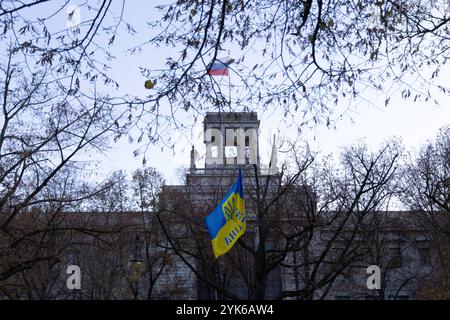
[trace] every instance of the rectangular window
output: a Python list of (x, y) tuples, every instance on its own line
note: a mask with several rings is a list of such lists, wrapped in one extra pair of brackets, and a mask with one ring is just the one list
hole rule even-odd
[(402, 267), (403, 263), (401, 248), (399, 247), (392, 247), (394, 248), (389, 248), (389, 267), (392, 268), (398, 268)]
[(225, 156), (230, 158), (235, 157), (237, 157), (237, 147), (235, 146), (226, 146), (225, 149)]
[(430, 248), (428, 247), (422, 246), (418, 248), (419, 256), (421, 265), (426, 266), (432, 265), (431, 264), (431, 257)]
[(211, 146), (211, 153), (213, 158), (217, 158), (219, 155), (219, 148), (216, 146)]
[(399, 295), (393, 296), (395, 295), (390, 295), (389, 298), (391, 300), (409, 300), (409, 296), (407, 295)]
[(380, 296), (371, 295), (367, 295), (366, 297), (365, 295), (365, 300), (380, 300)]

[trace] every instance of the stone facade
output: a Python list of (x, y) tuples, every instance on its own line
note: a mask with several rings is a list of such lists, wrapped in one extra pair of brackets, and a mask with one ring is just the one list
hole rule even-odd
[[(292, 185), (280, 196), (285, 182), (277, 171), (275, 154), (268, 171), (260, 166), (258, 138), (259, 121), (255, 113), (208, 113), (205, 118), (205, 141), (208, 159), (204, 168), (197, 168), (194, 149), (191, 153), (191, 163), (184, 185), (164, 186), (157, 212), (128, 212), (118, 213), (102, 212), (64, 213), (59, 215), (61, 227), (72, 231), (50, 235), (49, 251), (53, 250), (59, 261), (45, 264), (27, 274), (19, 274), (0, 285), (0, 298), (37, 299), (272, 299), (280, 298), (295, 299), (300, 296), (304, 299), (410, 299), (434, 296), (433, 289), (445, 273), (439, 262), (446, 253), (438, 250), (445, 241), (417, 221), (417, 215), (412, 212), (369, 212), (358, 229), (347, 223), (337, 236), (332, 221), (341, 219), (340, 215), (333, 212), (322, 212), (318, 218), (317, 196), (309, 185)], [(243, 171), (246, 205), (247, 231), (227, 254), (215, 261), (203, 219), (212, 210), (228, 191), (237, 176), (239, 167)], [(67, 291), (65, 268), (69, 265), (79, 265), (82, 271), (82, 291)], [(368, 277), (367, 268), (372, 265), (378, 265), (381, 272), (380, 289), (370, 290), (367, 285)], [(30, 227), (30, 214), (25, 214), (18, 218), (18, 225), (25, 229)], [(34, 225), (46, 220), (46, 214), (36, 212)], [(261, 272), (265, 273), (264, 290), (261, 294)], [(349, 216), (350, 221), (358, 221), (358, 211)], [(302, 235), (297, 238), (289, 236), (297, 231)], [(298, 292), (298, 295), (282, 295), (287, 292)], [(264, 214), (264, 224), (257, 218)], [(313, 232), (307, 232), (314, 225)]]
[[(417, 289), (432, 271), (432, 262), (436, 257), (436, 253), (431, 250), (429, 243), (425, 241), (426, 231), (412, 226), (414, 218), (412, 214), (407, 212), (384, 212), (385, 226), (376, 230), (384, 245), (371, 255), (366, 253), (353, 262), (348, 264), (330, 285), (314, 291), (310, 298), (317, 299), (413, 299)], [(267, 196), (268, 200), (275, 193), (280, 184), (278, 173), (272, 169), (269, 173), (261, 169), (258, 155), (254, 164), (250, 164), (248, 156), (240, 165), (238, 158), (240, 154), (248, 155), (249, 141), (259, 142), (256, 136), (253, 140), (235, 135), (235, 139), (226, 138), (226, 130), (231, 128), (236, 132), (250, 129), (259, 130), (259, 123), (255, 113), (210, 113), (205, 116), (204, 124), (205, 132), (213, 127), (223, 136), (211, 138), (211, 134), (205, 134), (207, 157), (205, 168), (197, 168), (195, 159), (191, 159), (191, 167), (186, 176), (186, 184), (182, 186), (166, 186), (163, 192), (163, 197), (170, 208), (173, 198), (182, 199), (192, 206), (190, 213), (199, 221), (214, 208), (232, 184), (237, 175), (237, 169), (242, 167), (244, 174), (244, 184), (248, 193), (246, 197), (251, 198), (256, 182), (254, 177), (258, 176), (261, 185), (268, 181)], [(269, 273), (267, 279), (266, 298), (271, 299), (276, 298), (283, 290), (298, 290), (305, 285), (302, 281), (302, 268), (287, 268), (282, 266), (299, 264), (306, 258), (297, 252), (287, 254), (284, 261)], [(221, 297), (198, 279), (188, 284), (193, 287), (185, 298), (194, 299), (213, 299)], [(381, 290), (368, 290), (366, 283), (368, 278), (367, 267), (376, 263), (380, 263), (381, 273)], [(310, 255), (314, 257), (314, 252), (320, 253), (332, 235), (329, 230), (323, 229), (319, 234), (315, 234), (310, 244)], [(248, 230), (245, 236), (256, 244), (257, 222), (254, 214), (256, 209), (247, 201)], [(250, 282), (244, 282), (245, 275), (230, 279), (230, 283), (239, 282), (230, 285), (241, 298), (251, 298), (249, 292)], [(224, 140), (236, 147), (233, 159), (226, 151)], [(190, 278), (195, 277), (182, 262), (176, 266)], [(269, 250), (279, 247), (276, 238), (267, 242), (271, 248), (265, 248)], [(313, 194), (305, 186), (296, 190), (297, 194)], [(360, 243), (360, 248), (365, 248), (363, 235), (361, 239), (357, 239), (354, 243)], [(278, 217), (278, 219), (295, 220), (295, 213), (289, 217)], [(248, 272), (254, 272), (251, 262), (247, 262)], [(214, 154), (212, 149), (215, 145), (220, 150)], [(297, 208), (302, 208), (298, 204), (299, 198), (295, 198)], [(332, 250), (338, 252), (342, 249), (338, 246)], [(257, 152), (260, 146), (252, 146)], [(246, 143), (235, 143), (240, 139)], [(200, 266), (192, 264), (200, 270)]]

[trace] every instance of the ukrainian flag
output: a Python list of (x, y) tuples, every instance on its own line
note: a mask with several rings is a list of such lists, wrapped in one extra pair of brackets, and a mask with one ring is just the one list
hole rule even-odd
[(245, 212), (245, 205), (243, 187), (242, 174), (240, 168), (238, 178), (233, 185), (230, 190), (213, 212), (212, 212), (204, 219), (207, 227), (212, 244), (213, 252), (216, 258), (224, 254), (230, 250), (241, 235), (246, 231)]

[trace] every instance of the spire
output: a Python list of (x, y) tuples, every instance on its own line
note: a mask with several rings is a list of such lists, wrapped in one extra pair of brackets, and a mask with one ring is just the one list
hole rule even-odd
[(190, 168), (191, 170), (195, 170), (196, 168), (195, 160), (196, 156), (196, 151), (193, 145), (192, 146), (190, 157)]
[(269, 166), (269, 174), (277, 174), (278, 169), (277, 166), (277, 152), (275, 144), (276, 138), (275, 134), (274, 136), (272, 148), (272, 151)]

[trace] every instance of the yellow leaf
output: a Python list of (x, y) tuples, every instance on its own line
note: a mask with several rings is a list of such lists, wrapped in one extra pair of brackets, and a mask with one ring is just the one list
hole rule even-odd
[(152, 80), (148, 80), (146, 81), (145, 82), (145, 88), (148, 89), (152, 89), (154, 86), (155, 85), (153, 81)]

